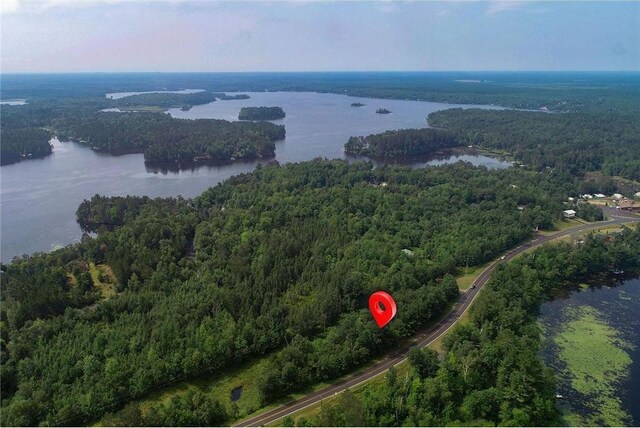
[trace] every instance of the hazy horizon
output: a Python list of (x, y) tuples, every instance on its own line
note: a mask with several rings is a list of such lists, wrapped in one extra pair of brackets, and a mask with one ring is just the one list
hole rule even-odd
[(640, 3), (635, 2), (469, 1), (384, 1), (328, 2), (309, 0), (285, 1), (257, 1), (151, 0), (136, 2), (132, 0), (8, 0), (0, 3), (2, 26), (1, 70), (3, 74), (44, 73), (159, 73), (302, 72), (633, 72), (640, 71)]

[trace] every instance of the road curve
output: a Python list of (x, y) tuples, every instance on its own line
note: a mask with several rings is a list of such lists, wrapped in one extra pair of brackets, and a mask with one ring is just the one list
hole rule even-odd
[(247, 426), (252, 427), (264, 426), (317, 403), (326, 398), (330, 397), (368, 381), (386, 372), (389, 368), (406, 360), (411, 347), (425, 347), (440, 337), (457, 323), (460, 316), (466, 312), (498, 264), (508, 261), (527, 250), (564, 236), (613, 225), (640, 221), (638, 217), (622, 215), (614, 210), (604, 210), (612, 219), (596, 223), (587, 224), (549, 235), (537, 235), (531, 240), (511, 250), (501, 259), (495, 261), (485, 268), (475, 280), (476, 288), (467, 290), (461, 293), (461, 297), (449, 314), (437, 324), (419, 332), (413, 337), (410, 344), (400, 349), (389, 352), (383, 360), (348, 378), (311, 393), (306, 396), (233, 425), (235, 427)]

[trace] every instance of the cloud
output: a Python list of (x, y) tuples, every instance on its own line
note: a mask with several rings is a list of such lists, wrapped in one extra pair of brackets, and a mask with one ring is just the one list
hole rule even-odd
[(12, 13), (16, 11), (18, 11), (17, 10), (19, 6), (19, 1), (17, 0), (0, 0), (0, 14)]
[(208, 2), (208, 0), (122, 0), (0, 0), (0, 13), (4, 14), (8, 14), (20, 12), (41, 12), (52, 8), (63, 7), (84, 7), (100, 5), (111, 5), (127, 3), (157, 3), (174, 4), (178, 3), (197, 2), (199, 3)]
[(524, 1), (519, 1), (513, 0), (511, 1), (492, 1), (488, 7), (485, 13), (488, 15), (493, 15), (504, 12), (511, 11), (518, 9), (525, 5), (527, 3)]
[[(183, 3), (202, 4), (227, 3), (233, 3), (237, 2), (270, 4), (287, 3), (293, 5), (301, 5), (313, 3), (333, 3), (343, 1), (362, 3), (374, 3), (377, 10), (384, 12), (393, 12), (397, 10), (397, 4), (408, 1), (433, 1), (431, 0), (0, 0), (0, 13), (5, 14), (20, 12), (41, 12), (53, 8), (63, 7), (70, 8), (84, 7), (100, 5), (114, 5), (128, 3), (134, 3), (179, 4)], [(459, 0), (449, 0), (452, 1), (461, 1)]]

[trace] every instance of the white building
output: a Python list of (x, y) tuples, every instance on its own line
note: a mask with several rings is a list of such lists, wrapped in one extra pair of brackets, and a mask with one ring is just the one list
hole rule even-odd
[(603, 198), (606, 196), (603, 194), (598, 193), (593, 195), (595, 196), (593, 197), (598, 198)]
[(611, 196), (615, 199), (622, 199), (623, 197), (623, 195), (618, 193), (615, 193)]
[(586, 199), (591, 199), (594, 197), (590, 194), (585, 194), (581, 196), (583, 197), (581, 198)]
[(636, 192), (634, 195), (635, 198), (640, 198), (640, 192)]
[(573, 210), (565, 210), (562, 212), (562, 216), (565, 218), (570, 219), (575, 218), (576, 214), (577, 213)]

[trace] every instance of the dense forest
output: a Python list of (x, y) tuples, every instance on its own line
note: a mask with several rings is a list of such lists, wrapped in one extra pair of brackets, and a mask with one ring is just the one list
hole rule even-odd
[(87, 145), (96, 150), (116, 154), (138, 152), (144, 152), (145, 160), (151, 162), (182, 161), (190, 161), (202, 159), (223, 160), (274, 156), (275, 152), (274, 141), (283, 139), (285, 135), (284, 126), (263, 122), (233, 122), (211, 119), (199, 119), (195, 120), (175, 119), (163, 113), (127, 113), (99, 112), (99, 113), (55, 121), (54, 125), (60, 138), (73, 140)]
[(567, 244), (548, 245), (498, 268), (471, 308), (469, 321), (455, 327), (444, 341), (444, 355), (440, 360), (432, 349), (412, 350), (409, 359), (411, 369), (409, 375), (400, 377), (394, 368), (388, 372), (383, 383), (370, 383), (361, 395), (348, 391), (331, 403), (323, 405), (318, 415), (310, 420), (305, 417), (284, 419), (285, 425), (348, 426), (561, 426), (562, 422), (555, 407), (556, 390), (554, 373), (544, 366), (538, 355), (541, 344), (541, 333), (537, 318), (541, 303), (550, 297), (554, 290), (570, 287), (615, 268), (638, 272), (640, 268), (640, 228), (626, 230), (610, 242), (595, 234), (579, 246)]
[(617, 175), (640, 181), (640, 121), (637, 114), (548, 114), (532, 112), (505, 110), (501, 111), (473, 109), (450, 109), (431, 113), (428, 118), (430, 125), (448, 129), (464, 144), (470, 144), (510, 151), (520, 162), (537, 169), (548, 167), (561, 169), (577, 175), (588, 171), (604, 170), (608, 175)]
[[(158, 387), (205, 373), (220, 373), (248, 358), (268, 354), (270, 362), (259, 377), (262, 405), (311, 383), (345, 374), (436, 318), (458, 293), (453, 278), (460, 266), (481, 264), (532, 235), (534, 227), (549, 227), (559, 215), (563, 201), (576, 185), (570, 177), (557, 172), (536, 173), (518, 169), (492, 171), (463, 164), (416, 170), (394, 166), (376, 168), (370, 163), (316, 160), (309, 162), (257, 168), (255, 172), (230, 178), (193, 200), (95, 197), (78, 207), (78, 221), (89, 231), (99, 231), (96, 238), (85, 236), (80, 243), (53, 252), (15, 259), (1, 274), (2, 307), (2, 425), (84, 424)], [(156, 424), (218, 423), (234, 413), (217, 405), (211, 397), (195, 396), (173, 400), (150, 412), (124, 408), (125, 415)], [(379, 288), (391, 292), (401, 310), (389, 329), (377, 329), (366, 309), (368, 295)], [(87, 264), (108, 265), (117, 279), (117, 295), (105, 300), (98, 297), (96, 286), (85, 274)]]
[(255, 91), (298, 91), (327, 92), (362, 97), (415, 100), (467, 104), (487, 104), (526, 109), (546, 108), (551, 111), (564, 112), (638, 112), (638, 98), (640, 94), (640, 80), (637, 73), (611, 72), (382, 72), (313, 72), (291, 73), (156, 73), (78, 74), (24, 75), (5, 75), (0, 90), (0, 99), (26, 98), (31, 101), (37, 98), (75, 98), (102, 97), (109, 92), (172, 90), (196, 88), (220, 92)]
[(52, 153), (52, 147), (49, 142), (51, 135), (48, 131), (34, 127), (29, 127), (25, 128), (9, 129), (0, 128), (0, 164), (3, 165), (14, 163), (24, 159), (42, 157)]
[(263, 107), (242, 107), (239, 113), (238, 119), (241, 120), (253, 121), (270, 120), (275, 120), (284, 118), (286, 115), (284, 111), (281, 107)]
[(367, 155), (374, 157), (394, 157), (411, 156), (432, 153), (438, 150), (446, 148), (454, 147), (459, 145), (457, 141), (452, 134), (447, 132), (430, 128), (422, 129), (407, 129), (388, 131), (378, 134), (374, 134), (367, 136), (350, 137), (348, 141), (344, 145), (346, 153)]

